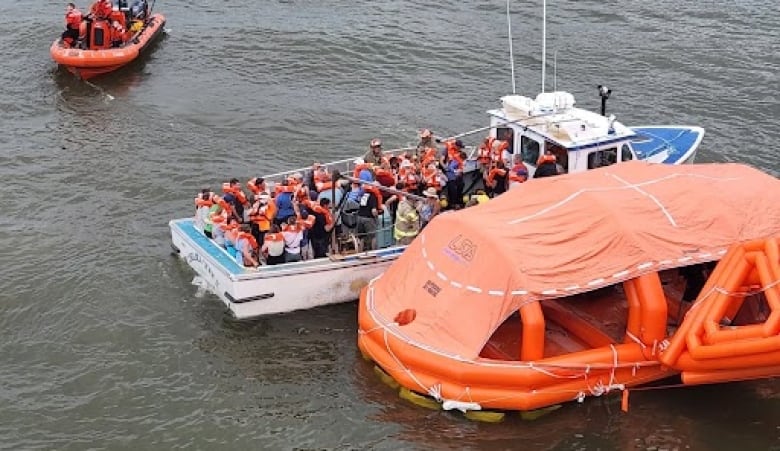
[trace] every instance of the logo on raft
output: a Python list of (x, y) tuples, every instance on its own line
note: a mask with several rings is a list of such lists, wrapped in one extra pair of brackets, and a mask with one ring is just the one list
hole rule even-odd
[(464, 265), (474, 260), (478, 247), (474, 242), (467, 238), (465, 238), (461, 235), (458, 235), (452, 239), (444, 249), (444, 253), (450, 257), (453, 260)]

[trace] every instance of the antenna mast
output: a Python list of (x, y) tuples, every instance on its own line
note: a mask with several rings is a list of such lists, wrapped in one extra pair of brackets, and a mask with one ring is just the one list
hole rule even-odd
[(510, 0), (507, 0), (507, 12), (508, 30), (509, 48), (510, 64), (511, 68), (512, 88), (512, 93), (516, 94), (515, 80), (514, 63), (513, 59), (512, 36), (511, 28), (510, 7)]
[(542, 87), (541, 92), (544, 93), (545, 91), (545, 80), (546, 58), (546, 0), (543, 0), (543, 19), (542, 30), (543, 34), (542, 51)]

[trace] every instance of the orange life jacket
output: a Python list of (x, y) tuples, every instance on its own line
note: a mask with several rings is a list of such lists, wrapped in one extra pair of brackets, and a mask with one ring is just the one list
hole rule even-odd
[(425, 168), (427, 169), (423, 169), (422, 173), (425, 184), (429, 187), (434, 187), (438, 191), (441, 187), (440, 180), (439, 182), (438, 172), (435, 168), (433, 169)]
[(305, 230), (310, 230), (313, 226), (315, 222), (316, 219), (314, 215), (310, 214), (309, 214), (306, 219), (299, 218), (298, 221), (298, 225), (302, 227)]
[(537, 166), (541, 165), (543, 163), (548, 163), (550, 162), (555, 163), (556, 159), (555, 155), (549, 154), (542, 154), (539, 158), (537, 162)]
[(408, 171), (402, 180), (407, 190), (412, 191), (416, 190), (418, 186), (418, 179), (416, 173), (412, 171)]
[(110, 3), (103, 0), (98, 0), (90, 6), (90, 13), (97, 18), (102, 18), (104, 19), (110, 17), (113, 9)]
[(275, 256), (279, 256), (284, 254), (284, 238), (281, 232), (276, 233), (269, 233), (265, 234), (264, 238), (264, 242), (266, 249), (264, 253), (267, 255), (271, 254), (269, 253), (270, 248), (274, 247), (274, 243), (281, 243), (281, 246), (277, 247), (277, 251)]
[(510, 172), (509, 177), (510, 182), (517, 182), (522, 183), (527, 181), (528, 176), (528, 172), (527, 168), (524, 163), (520, 162), (514, 166)]
[(255, 208), (259, 203), (254, 204), (249, 212), (249, 221), (258, 225), (259, 230), (264, 232), (269, 231), (277, 210), (274, 202), (269, 202), (263, 206), (259, 206), (259, 210), (265, 209), (262, 213)]
[(252, 234), (251, 233), (243, 232), (239, 232), (237, 235), (236, 242), (240, 239), (246, 239), (249, 243), (252, 250), (256, 251), (258, 248), (258, 244), (256, 240)]
[(112, 10), (110, 14), (110, 18), (112, 22), (117, 21), (124, 31), (127, 27), (125, 14), (121, 11), (114, 11)]
[(507, 173), (506, 169), (493, 168), (490, 171), (487, 178), (487, 183), (491, 188), (495, 188), (496, 184), (496, 177), (504, 177)]
[(333, 184), (329, 173), (323, 169), (314, 170), (313, 177), (315, 188), (318, 192), (321, 192), (332, 188)]
[(295, 191), (297, 186), (293, 185), (287, 185), (277, 184), (274, 189), (275, 193), (275, 195), (278, 195), (282, 193), (291, 193)]
[[(333, 223), (333, 219), (331, 213), (329, 209), (324, 207), (318, 203), (314, 201), (308, 201), (305, 205), (308, 209), (315, 213), (324, 215), (326, 223), (326, 225), (330, 225)], [(308, 216), (313, 218), (313, 215)]]
[(478, 160), (481, 164), (486, 165), (490, 164), (492, 153), (492, 143), (495, 138), (488, 137), (478, 149)]
[(495, 140), (492, 145), (493, 151), (491, 157), (494, 164), (502, 159), (502, 155), (504, 150), (508, 149), (509, 144), (507, 141)]
[(230, 186), (230, 183), (223, 183), (222, 188), (223, 193), (229, 193), (234, 195), (238, 201), (242, 204), (247, 204), (248, 202), (246, 196), (240, 188), (239, 186)]
[(204, 207), (210, 207), (214, 205), (214, 195), (213, 191), (208, 193), (208, 198), (204, 198), (203, 193), (199, 193), (197, 197), (196, 195), (195, 202), (196, 208)]
[(239, 234), (238, 228), (236, 227), (228, 227), (230, 226), (223, 228), (225, 231), (225, 239), (230, 242), (234, 244), (235, 244), (238, 238)]
[(423, 167), (427, 167), (431, 162), (435, 162), (436, 160), (436, 156), (437, 152), (435, 148), (429, 148), (431, 147), (427, 148), (426, 148), (421, 160), (421, 163)]
[(259, 178), (253, 178), (247, 181), (247, 186), (252, 193), (256, 195), (266, 191), (266, 185), (264, 181), (258, 184)]

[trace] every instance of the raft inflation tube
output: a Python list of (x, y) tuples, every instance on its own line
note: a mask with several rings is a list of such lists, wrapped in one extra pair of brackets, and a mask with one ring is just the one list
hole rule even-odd
[[(778, 237), (732, 246), (728, 253), (716, 268), (696, 302), (668, 347), (661, 356), (661, 362), (680, 371), (683, 382), (692, 385), (771, 377), (780, 374), (780, 256), (778, 250)], [(770, 313), (759, 323), (735, 324), (741, 309), (745, 306), (747, 296), (752, 293), (761, 294)]]
[[(444, 407), (457, 408), (465, 411), (490, 409), (503, 410), (536, 411), (562, 403), (657, 380), (675, 373), (672, 369), (664, 367), (657, 360), (658, 343), (665, 338), (667, 309), (661, 283), (657, 273), (652, 273), (624, 282), (625, 291), (629, 294), (629, 314), (632, 319), (623, 343), (617, 343), (602, 331), (579, 317), (557, 300), (525, 303), (519, 310), (522, 327), (519, 354), (520, 360), (498, 360), (482, 358), (472, 361), (464, 361), (414, 346), (392, 331), (379, 326), (367, 307), (374, 301), (372, 283), (362, 291), (359, 312), (359, 346), (362, 352), (375, 362), (386, 374), (408, 390), (435, 400)], [(569, 334), (592, 348), (561, 355), (545, 356), (545, 321), (552, 321), (565, 329)], [(467, 405), (452, 404), (451, 400), (468, 401)], [(490, 356), (502, 355), (494, 350)]]

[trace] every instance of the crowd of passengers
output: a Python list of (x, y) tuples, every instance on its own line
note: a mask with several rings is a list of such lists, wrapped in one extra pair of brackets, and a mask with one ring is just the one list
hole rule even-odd
[(85, 15), (76, 7), (75, 3), (70, 2), (66, 4), (65, 21), (66, 28), (61, 36), (64, 47), (86, 49), (91, 48), (90, 39), (90, 28), (94, 22), (107, 22), (110, 26), (108, 40), (111, 47), (118, 47), (128, 40), (148, 16), (150, 11), (148, 2), (144, 0), (96, 0), (89, 9), (89, 13)]
[[(249, 193), (244, 192), (238, 178), (222, 184), (221, 195), (204, 188), (195, 199), (197, 227), (221, 246), (243, 266), (254, 267), (264, 264), (270, 265), (326, 257), (338, 241), (331, 237), (357, 237), (355, 250), (365, 251), (377, 249), (377, 229), (381, 226), (386, 208), (391, 218), (386, 226), (393, 229), (393, 238), (397, 244), (408, 245), (432, 219), (444, 209), (454, 210), (475, 205), (508, 190), (512, 184), (526, 182), (529, 172), (519, 157), (511, 154), (508, 142), (489, 137), (484, 140), (476, 151), (476, 158), (485, 190), (468, 199), (464, 199), (464, 167), (467, 157), (461, 140), (445, 140), (441, 147), (430, 130), (421, 130), (419, 145), (399, 155), (386, 155), (378, 138), (370, 141), (368, 153), (355, 161), (351, 177), (361, 181), (333, 180), (333, 176), (323, 164), (315, 163), (307, 174), (295, 173), (271, 187), (262, 177), (251, 178), (246, 184)], [(554, 156), (546, 152), (539, 160), (535, 177), (558, 174)], [(335, 196), (321, 195), (335, 192)]]

